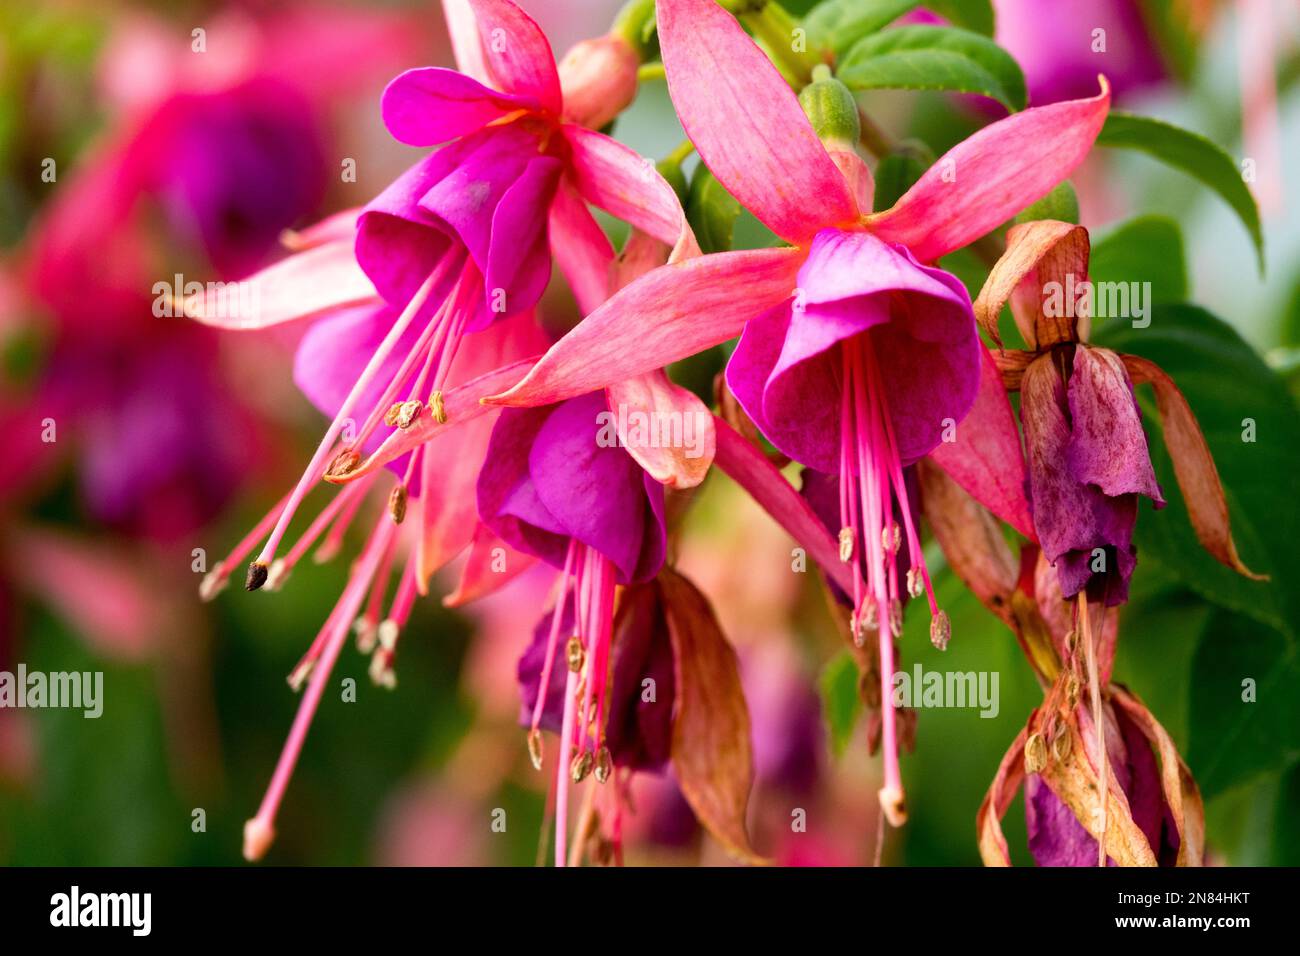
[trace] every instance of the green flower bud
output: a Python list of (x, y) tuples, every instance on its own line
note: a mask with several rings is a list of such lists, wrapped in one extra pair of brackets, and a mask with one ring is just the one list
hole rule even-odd
[(853, 94), (844, 84), (832, 76), (828, 67), (820, 65), (813, 70), (813, 80), (799, 95), (799, 101), (819, 138), (825, 143), (857, 144), (861, 130), (857, 104)]

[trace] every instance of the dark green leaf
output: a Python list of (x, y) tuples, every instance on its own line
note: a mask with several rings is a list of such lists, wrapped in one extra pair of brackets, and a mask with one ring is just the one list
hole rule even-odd
[(1122, 224), (1095, 240), (1092, 247), (1089, 274), (1093, 282), (1150, 282), (1152, 300), (1156, 302), (1174, 302), (1186, 300), (1188, 294), (1187, 273), (1181, 232), (1176, 221), (1162, 216), (1150, 215), (1136, 218)]
[(833, 50), (837, 55), (841, 55), (860, 39), (881, 29), (918, 6), (917, 0), (828, 0), (813, 9), (802, 23), (812, 44), (817, 47)]
[[(1229, 325), (1193, 305), (1155, 305), (1147, 329), (1116, 321), (1097, 335), (1097, 343), (1118, 351), (1138, 354), (1158, 364), (1179, 386), (1200, 423), (1226, 492), (1234, 538), (1248, 567), (1271, 576), (1270, 583), (1252, 582), (1218, 563), (1201, 548), (1192, 530), (1163, 442), (1151, 440), (1152, 460), (1169, 506), (1158, 513), (1145, 502), (1139, 515), (1136, 538), (1140, 574), (1143, 556), (1150, 556), (1178, 576), (1187, 587), (1216, 604), (1293, 636), (1300, 616), (1300, 586), (1296, 569), (1300, 558), (1300, 511), (1294, 504), (1294, 480), (1300, 472), (1300, 415), (1286, 387)], [(1149, 434), (1154, 438), (1160, 430), (1153, 406), (1143, 388), (1139, 393)]]
[(865, 37), (848, 52), (836, 75), (853, 89), (894, 89), (935, 90), (979, 94), (995, 99), (1011, 110), (1023, 109), (1027, 103), (1024, 77), (1014, 58), (990, 39), (973, 32), (956, 28), (917, 25), (893, 29)]
[(1205, 137), (1153, 118), (1111, 111), (1097, 140), (1097, 145), (1133, 149), (1145, 152), (1167, 164), (1192, 176), (1219, 194), (1233, 209), (1246, 227), (1255, 246), (1261, 272), (1264, 266), (1264, 243), (1257, 206), (1236, 163), (1228, 153)]
[(1219, 610), (1211, 617), (1193, 660), (1191, 695), (1191, 739), (1187, 760), (1206, 798), (1300, 759), (1300, 694), (1295, 693), (1300, 680), (1300, 664), (1293, 639), (1242, 616)]
[(881, 211), (892, 207), (905, 192), (915, 183), (934, 161), (934, 155), (924, 143), (911, 141), (901, 144), (899, 148), (882, 159), (875, 172), (874, 211)]

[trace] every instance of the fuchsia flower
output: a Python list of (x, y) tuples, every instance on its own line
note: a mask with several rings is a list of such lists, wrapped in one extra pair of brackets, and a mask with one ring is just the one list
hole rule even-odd
[[(991, 338), (998, 342), (998, 317), (1008, 301), (1017, 326), (1029, 349), (1022, 351), (999, 349), (995, 356), (1009, 388), (1020, 390), (1034, 527), (1048, 562), (1055, 566), (1064, 598), (1085, 594), (1088, 600), (1110, 606), (1125, 603), (1136, 559), (1132, 538), (1137, 516), (1137, 497), (1144, 494), (1159, 508), (1166, 502), (1156, 481), (1134, 391), (1134, 381), (1153, 383), (1175, 472), (1199, 540), (1216, 559), (1246, 576), (1254, 576), (1239, 559), (1231, 534), (1227, 504), (1208, 446), (1187, 402), (1170, 378), (1150, 361), (1087, 344), (1090, 324), (1087, 277), (1090, 246), (1086, 228), (1046, 219), (1015, 226), (1008, 232), (1007, 251), (992, 270), (975, 304), (976, 316)], [(1065, 289), (1080, 291), (1076, 299), (1064, 302)]]
[[(461, 71), (418, 69), (397, 77), (384, 94), (384, 120), (398, 140), (419, 145), (449, 143), (420, 161), (364, 209), (341, 213), (291, 238), (299, 253), (249, 279), (254, 309), (234, 307), (227, 293), (216, 291), (187, 301), (189, 315), (226, 328), (261, 328), (309, 315), (320, 318), (300, 347), (294, 379), (333, 420), (298, 484), (210, 575), (203, 592), (212, 597), (265, 536), (266, 542), (248, 570), (247, 588), (280, 587), (293, 567), (328, 529), (322, 549), (331, 554), (386, 465), (401, 476), (333, 613), (290, 679), (296, 688), (310, 677), (302, 706), (261, 809), (246, 827), (245, 855), (257, 859), (273, 839), (273, 820), (328, 675), (354, 620), (377, 682), (391, 686), (396, 637), (434, 571), (468, 548), (466, 570), (450, 602), (459, 603), (504, 584), (533, 560), (478, 519), (474, 493), (497, 413), (477, 401), (517, 380), (545, 342), (531, 312), (547, 283), (554, 254), (581, 304), (603, 301), (617, 277), (613, 249), (586, 205), (588, 201), (633, 224), (640, 245), (683, 256), (697, 250), (673, 189), (633, 152), (609, 138), (568, 121), (567, 97), (587, 121), (617, 114), (630, 98), (627, 76), (594, 75), (580, 55), (573, 78), (560, 75), (539, 27), (509, 0), (447, 0), (445, 7)], [(277, 551), (300, 503), (322, 476), (345, 486), (282, 558)], [(630, 384), (636, 402), (686, 400), (667, 380), (650, 375)], [(688, 483), (694, 473), (667, 456), (646, 452), (660, 480)], [(612, 589), (612, 566), (584, 553), (590, 586)], [(625, 40), (613, 34), (599, 42), (601, 55), (635, 77), (635, 57), (608, 57)], [(387, 615), (382, 613), (392, 571), (402, 550), (409, 552)], [(500, 546), (512, 554), (510, 574), (489, 572), (490, 554)], [(414, 535), (397, 532), (410, 508), (417, 517)], [(593, 82), (616, 102), (602, 101), (582, 84)], [(573, 528), (545, 527), (567, 537)]]
[[(850, 148), (824, 148), (783, 78), (731, 16), (710, 0), (660, 0), (657, 19), (669, 88), (687, 132), (716, 178), (790, 247), (726, 253), (673, 263), (648, 275), (604, 304), (550, 350), (521, 383), (491, 401), (509, 405), (545, 405), (635, 376), (743, 333), (727, 376), (741, 403), (777, 447), (811, 467), (840, 476), (843, 539), (864, 538), (866, 548), (841, 550), (854, 563), (855, 631), (878, 608), (892, 608), (905, 592), (928, 592), (936, 643), (947, 641), (947, 622), (933, 599), (911, 516), (903, 468), (930, 452), (981, 500), (1025, 533), (1030, 533), (1020, 481), (1005, 470), (1006, 447), (1019, 442), (996, 371), (981, 350), (969, 301), (959, 281), (928, 264), (988, 232), (1051, 189), (1082, 160), (1100, 129), (1110, 100), (1104, 83), (1098, 97), (1028, 111), (983, 129), (942, 158), (892, 209), (871, 215), (871, 174)], [(884, 710), (885, 783), (881, 803), (894, 824), (905, 818), (892, 707)], [(891, 628), (880, 628), (881, 679), (887, 686), (894, 669)], [(944, 429), (962, 422), (975, 407), (970, 441), (940, 444)], [(906, 582), (899, 581), (896, 557), (904, 535), (918, 563)], [(903, 529), (891, 518), (897, 503)]]

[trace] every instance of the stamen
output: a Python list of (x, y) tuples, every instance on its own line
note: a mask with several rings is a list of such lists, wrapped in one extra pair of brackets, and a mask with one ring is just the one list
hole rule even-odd
[[(558, 589), (552, 616), (552, 622), (537, 695), (531, 720), (530, 735), (537, 734), (545, 702), (546, 693), (549, 688), (560, 628), (570, 588), (570, 583), (576, 557), (577, 543), (571, 540), (566, 556), (565, 565), (558, 583)], [(538, 770), (541, 764), (535, 760)]]
[(852, 529), (848, 527), (841, 527), (839, 534), (839, 557), (842, 563), (847, 563), (853, 559), (854, 543), (854, 535)]
[[(460, 256), (448, 256), (441, 260), (415, 294), (394, 323), (358, 378), (327, 430), (310, 462), (289, 497), (258, 559), (259, 564), (268, 565), (273, 558), (293, 516), (308, 490), (324, 473), (326, 460), (343, 430), (344, 424), (351, 419), (356, 405), (365, 394), (392, 351), (416, 317), (423, 312), (429, 298), (446, 272), (458, 263)], [(330, 470), (332, 474), (337, 463), (337, 458)]]
[(951, 636), (951, 622), (945, 610), (939, 610), (937, 614), (932, 618), (930, 626), (930, 636), (933, 646), (940, 650), (946, 650)]
[(348, 633), (347, 623), (355, 616), (382, 554), (396, 529), (391, 523), (380, 521), (377, 525), (352, 577), (335, 607), (333, 627), (317, 666), (313, 668), (310, 680), (266, 793), (255, 817), (245, 824), (244, 856), (251, 861), (259, 859), (265, 853), (274, 837), (274, 820), (329, 677)]
[(429, 403), (429, 409), (438, 424), (446, 424), (447, 420), (442, 391), (436, 389), (432, 394)]
[(408, 491), (405, 484), (399, 484), (393, 488), (388, 500), (388, 511), (394, 523), (400, 525), (405, 519), (408, 501)]
[(543, 765), (544, 751), (543, 739), (539, 729), (534, 728), (529, 731), (527, 738), (529, 755), (535, 770), (541, 770)]
[(251, 592), (260, 589), (266, 582), (269, 576), (269, 570), (267, 564), (262, 561), (255, 561), (249, 565), (246, 577), (245, 589)]
[(206, 576), (200, 586), (200, 596), (205, 601), (210, 601), (226, 587), (233, 569), (240, 566), (256, 545), (273, 525), (289, 498), (287, 493), (245, 536), (234, 548), (226, 558), (216, 564)]

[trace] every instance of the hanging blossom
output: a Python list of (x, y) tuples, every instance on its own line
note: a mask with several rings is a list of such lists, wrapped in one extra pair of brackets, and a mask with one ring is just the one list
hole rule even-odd
[[(871, 214), (873, 177), (841, 132), (825, 147), (793, 92), (732, 16), (709, 0), (660, 0), (657, 20), (669, 88), (685, 129), (716, 178), (790, 247), (724, 253), (671, 263), (616, 295), (549, 350), (521, 383), (488, 401), (519, 406), (551, 404), (676, 361), (743, 333), (726, 375), (738, 400), (777, 447), (798, 461), (840, 478), (842, 559), (853, 564), (854, 636), (873, 619), (892, 621), (903, 593), (926, 593), (932, 615), (931, 636), (941, 646), (949, 639), (948, 619), (936, 605), (912, 520), (903, 469), (930, 453), (1015, 527), (1032, 536), (1018, 476), (1005, 468), (1006, 447), (1019, 441), (995, 368), (979, 342), (969, 300), (959, 280), (928, 264), (985, 234), (1046, 193), (1083, 159), (1101, 127), (1110, 101), (1104, 81), (1099, 96), (1027, 111), (987, 127), (950, 151), (889, 210)], [(883, 713), (885, 783), (880, 795), (885, 814), (896, 825), (906, 820), (893, 707)], [(895, 661), (891, 626), (879, 627), (881, 697), (887, 698)], [(917, 565), (900, 581), (898, 557), (904, 537)], [(969, 414), (969, 440), (942, 441)]]
[[(304, 392), (333, 419), (300, 481), (204, 581), (203, 596), (211, 598), (265, 538), (247, 573), (247, 589), (277, 588), (319, 539), (324, 558), (334, 554), (386, 465), (399, 477), (333, 612), (289, 681), (306, 693), (266, 797), (245, 831), (245, 856), (258, 859), (273, 840), (273, 820), (330, 671), (354, 622), (376, 682), (390, 686), (397, 635), (434, 571), (467, 548), (471, 557), (454, 601), (468, 600), (509, 577), (486, 574), (485, 559), (497, 542), (475, 513), (473, 492), (495, 416), (476, 400), (517, 380), (546, 342), (532, 315), (555, 257), (581, 299), (608, 293), (608, 274), (597, 277), (591, 263), (612, 263), (613, 251), (586, 203), (624, 219), (677, 256), (697, 249), (672, 188), (634, 152), (577, 122), (606, 122), (628, 104), (634, 94), (639, 51), (627, 38), (641, 31), (623, 20), (608, 37), (582, 44), (559, 71), (541, 29), (509, 0), (450, 0), (444, 5), (461, 70), (415, 69), (396, 78), (384, 93), (383, 118), (396, 139), (416, 145), (446, 144), (419, 162), (366, 207), (341, 213), (287, 239), (297, 253), (238, 286), (216, 289), (185, 302), (188, 315), (230, 329), (263, 328), (298, 318), (317, 317), (298, 353), (294, 377)], [(283, 556), (279, 550), (298, 506), (322, 477), (345, 485)], [(426, 445), (431, 429), (452, 434), (435, 455)], [(405, 551), (396, 591), (384, 613), (390, 579)], [(398, 529), (411, 509), (419, 516), (413, 535)]]
[(1091, 304), (1088, 271), (1090, 241), (1085, 227), (1047, 219), (1018, 225), (1008, 231), (1006, 254), (996, 263), (975, 303), (976, 316), (990, 337), (1000, 344), (997, 320), (1007, 302), (1028, 350), (998, 350), (994, 354), (1009, 389), (1020, 391), (1034, 527), (1047, 560), (1056, 568), (1062, 594), (1112, 606), (1125, 603), (1137, 555), (1132, 543), (1139, 494), (1163, 508), (1164, 498), (1155, 477), (1133, 384), (1151, 383), (1177, 479), (1197, 537), (1210, 555), (1244, 576), (1258, 578), (1242, 563), (1233, 540), (1225, 495), (1206, 442), (1193, 413), (1173, 380), (1151, 361), (1088, 344)]

